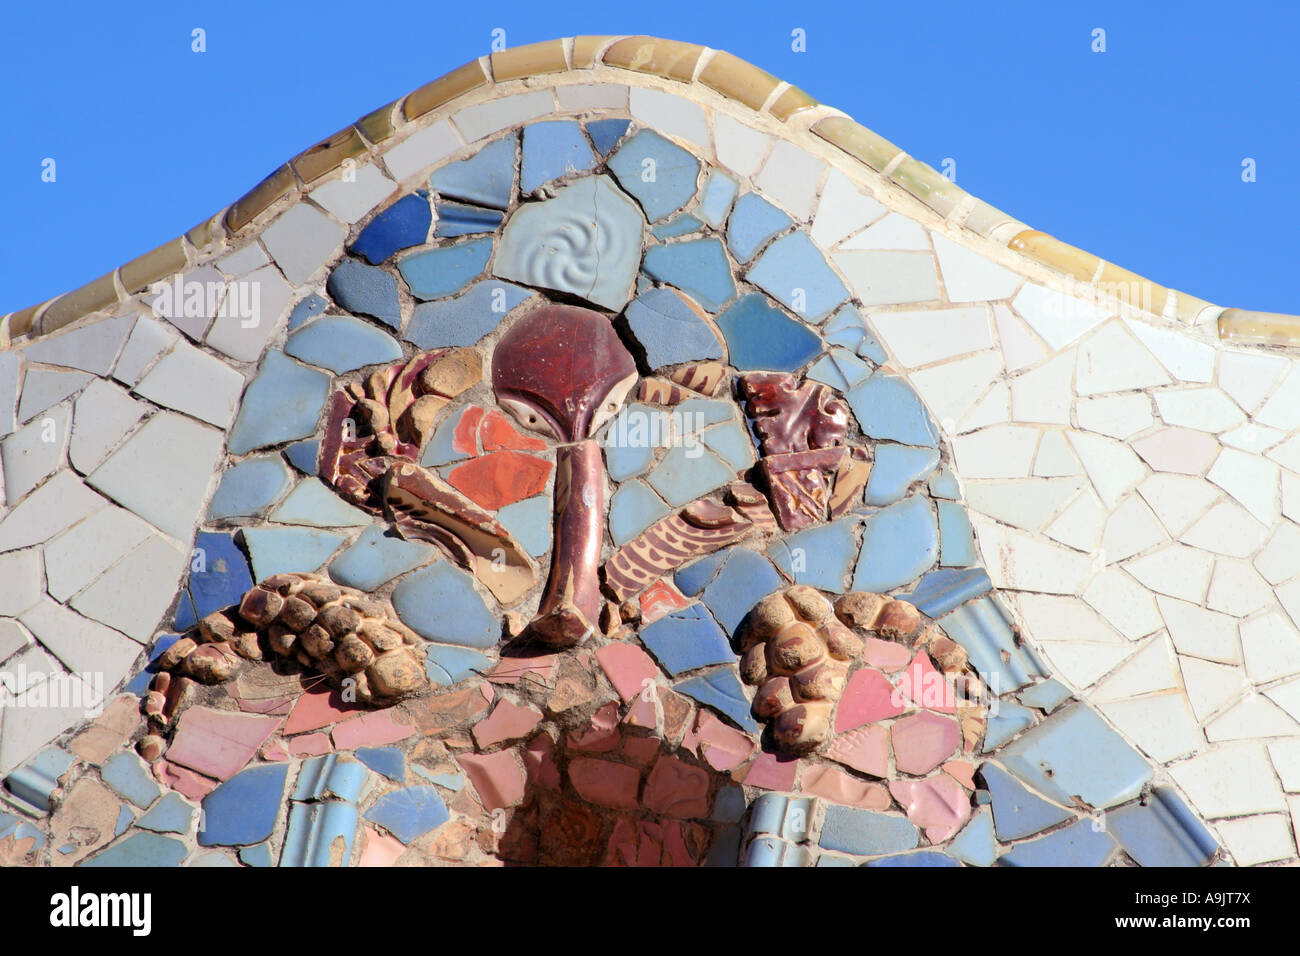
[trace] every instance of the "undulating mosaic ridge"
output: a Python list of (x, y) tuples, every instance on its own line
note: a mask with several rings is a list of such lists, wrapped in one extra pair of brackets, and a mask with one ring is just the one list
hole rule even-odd
[[(495, 88), (474, 63), (405, 100), (410, 126), (394, 136), (378, 114), (301, 158), (226, 212), (224, 238), (206, 229), (182, 242), (176, 272), (103, 315), (0, 355), (5, 503), (0, 522), (0, 660), (19, 694), (0, 710), (0, 861), (57, 865), (380, 865), (418, 863), (749, 865), (1197, 865), (1294, 859), (1290, 790), (1300, 787), (1292, 583), (1291, 358), (1219, 344), (1209, 328), (1166, 328), (1126, 305), (1067, 289), (939, 218), (970, 202), (923, 206), (878, 173), (793, 130), (835, 119), (787, 86), (680, 87), (718, 65), (759, 84), (723, 55), (654, 40), (578, 41), (494, 55)], [(86, 678), (110, 697), (93, 721), (68, 694)]]

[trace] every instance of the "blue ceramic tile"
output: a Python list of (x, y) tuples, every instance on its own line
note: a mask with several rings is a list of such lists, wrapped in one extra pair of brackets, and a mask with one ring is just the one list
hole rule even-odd
[(241, 862), (250, 867), (261, 868), (267, 868), (274, 867), (275, 863), (271, 853), (271, 849), (267, 843), (261, 843), (254, 846), (243, 847), (237, 852)]
[(173, 629), (182, 632), (186, 631), (197, 624), (197, 616), (194, 610), (193, 602), (187, 589), (183, 588), (178, 596), (177, 606), (173, 618)]
[(701, 599), (728, 633), (732, 635), (743, 618), (761, 598), (785, 585), (770, 562), (760, 554), (747, 549), (731, 549), (723, 566), (702, 594)]
[[(133, 812), (128, 804), (124, 804), (120, 807), (117, 821), (115, 825), (114, 836), (119, 836), (133, 823), (135, 818)], [(0, 826), (0, 839), (3, 839), (4, 835), (2, 826)]]
[(1019, 698), (1022, 704), (1043, 710), (1048, 713), (1053, 712), (1072, 697), (1072, 692), (1066, 687), (1054, 679), (1050, 679), (1020, 691)]
[(290, 335), (285, 346), (286, 353), (312, 365), (329, 369), (337, 373), (354, 370), (365, 366), (394, 361), (402, 357), (402, 349), (393, 338), (368, 323), (349, 316), (326, 316), (310, 323)]
[(751, 705), (744, 691), (734, 667), (720, 667), (679, 682), (673, 687), (676, 691), (688, 696), (728, 717), (743, 729), (753, 733), (759, 733), (761, 729), (750, 713)]
[(871, 366), (846, 349), (836, 348), (819, 360), (809, 369), (808, 377), (826, 384), (843, 393), (864, 382), (873, 373)]
[(921, 851), (912, 853), (900, 854), (881, 858), (864, 863), (863, 867), (922, 867), (926, 868), (941, 867), (960, 867), (961, 863), (956, 859), (936, 851)]
[(586, 129), (594, 145), (601, 156), (607, 156), (611, 150), (625, 134), (630, 125), (630, 120), (612, 118), (592, 121), (586, 124)]
[(406, 339), (422, 349), (472, 346), (495, 329), (507, 314), (534, 294), (531, 290), (497, 279), (487, 279), (474, 284), (463, 294), (453, 299), (416, 304), (405, 334)]
[(948, 613), (965, 602), (991, 590), (992, 585), (986, 571), (980, 567), (964, 570), (942, 569), (931, 572), (923, 576), (915, 590), (911, 594), (899, 596), (917, 606), (921, 611), (934, 619)]
[(647, 405), (635, 404), (626, 407), (613, 419), (603, 442), (607, 472), (613, 481), (621, 481), (644, 472), (652, 462), (655, 448), (666, 443), (669, 437), (663, 433), (661, 412)]
[(671, 506), (682, 506), (736, 478), (736, 471), (704, 447), (702, 443), (692, 442), (672, 447), (649, 474), (647, 481)]
[(694, 156), (651, 130), (642, 130), (629, 139), (610, 158), (608, 165), (623, 188), (640, 202), (649, 221), (654, 222), (664, 218), (682, 208), (695, 195), (700, 164)]
[(986, 763), (981, 766), (979, 773), (990, 796), (995, 829), (999, 841), (1004, 842), (1021, 839), (1044, 830), (1073, 817), (1070, 811), (1054, 805), (1030, 791), (998, 765)]
[(936, 497), (958, 502), (961, 497), (960, 490), (956, 478), (948, 467), (944, 464), (930, 480), (929, 487), (931, 494)]
[(919, 842), (919, 832), (905, 817), (835, 805), (827, 806), (819, 843), (822, 848), (861, 856), (894, 853), (915, 848)]
[(1024, 686), (1034, 676), (1044, 676), (1037, 662), (1025, 648), (1016, 644), (1013, 629), (1008, 619), (991, 597), (982, 597), (955, 610), (937, 621), (947, 634), (967, 651), (971, 664), (986, 683), (993, 684), (1002, 693)]
[(318, 571), (345, 539), (344, 534), (309, 528), (244, 528), (242, 534), (250, 555), (253, 572), (258, 581), (277, 573), (306, 573)]
[(1000, 758), (1006, 768), (1029, 785), (1061, 803), (1070, 803), (1075, 796), (1092, 807), (1108, 808), (1136, 796), (1153, 773), (1147, 762), (1094, 712), (1084, 704), (1074, 704), (1054, 714), (1001, 751)]
[(239, 603), (246, 591), (253, 587), (254, 582), (247, 560), (235, 543), (232, 534), (220, 532), (200, 532), (197, 536), (191, 561), (188, 587), (194, 603), (197, 616), (201, 618), (214, 611)]
[[(126, 692), (142, 696), (146, 693), (153, 678), (159, 672), (158, 660), (168, 647), (180, 639), (180, 634), (167, 634), (159, 636), (150, 650), (149, 662), (125, 687)], [(197, 622), (196, 618), (188, 627), (193, 627)]]
[(783, 794), (772, 792), (763, 792), (753, 802), (747, 831), (752, 834), (782, 836), (790, 797)]
[(450, 819), (450, 815), (438, 791), (432, 786), (419, 785), (407, 787), (384, 794), (366, 813), (365, 817), (385, 828), (402, 842), (408, 844), (442, 825)]
[(641, 480), (630, 480), (620, 485), (611, 498), (608, 521), (610, 534), (617, 547), (634, 538), (650, 525), (669, 513), (669, 507)]
[(195, 808), (188, 804), (180, 794), (174, 791), (166, 794), (145, 814), (135, 823), (138, 827), (157, 832), (188, 833), (193, 822)]
[(727, 216), (737, 192), (737, 185), (731, 178), (716, 171), (710, 174), (702, 191), (697, 211), (703, 220), (713, 227), (721, 227)]
[(719, 821), (728, 822), (736, 822), (740, 820), (746, 810), (746, 798), (742, 788), (734, 785), (725, 785), (720, 787), (715, 797), (711, 819)]
[(79, 867), (178, 867), (189, 852), (185, 845), (176, 839), (146, 832), (136, 832), (92, 859), (78, 863)]
[(237, 418), (231, 431), (228, 450), (235, 455), (243, 455), (253, 450), (313, 435), (332, 380), (326, 373), (300, 365), (275, 349), (266, 354), (257, 376), (246, 389)]
[(735, 296), (736, 288), (721, 242), (713, 238), (691, 240), (652, 247), (645, 253), (643, 271), (650, 277), (684, 291), (709, 312), (716, 312)]
[(888, 359), (885, 352), (866, 325), (859, 312), (851, 306), (846, 305), (827, 321), (824, 328), (824, 335), (827, 342), (854, 350), (859, 355), (878, 365), (885, 364)]
[(281, 867), (329, 867), (336, 853), (345, 865), (349, 861), (359, 820), (357, 808), (349, 803), (334, 801), (321, 803), (292, 803), (280, 863)]
[(672, 239), (698, 231), (703, 228), (703, 223), (697, 218), (690, 214), (682, 213), (665, 222), (657, 224), (651, 228), (651, 233), (660, 240)]
[(485, 673), (491, 664), (489, 658), (477, 651), (468, 648), (436, 644), (430, 644), (426, 653), (426, 673), (430, 681), (437, 686), (447, 686), (458, 682), (478, 673)]
[(875, 449), (875, 458), (865, 491), (865, 504), (880, 506), (891, 504), (903, 498), (912, 483), (927, 475), (938, 464), (939, 454), (937, 448), (921, 448), (890, 443), (878, 443)]
[(806, 584), (825, 591), (841, 593), (845, 590), (845, 582), (858, 550), (854, 532), (859, 519), (847, 518), (795, 533), (774, 542), (768, 547), (768, 553), (778, 568), (797, 584)]
[(929, 415), (917, 395), (906, 381), (892, 373), (877, 372), (865, 382), (850, 391), (846, 397), (863, 431), (870, 437), (880, 440), (890, 440), (918, 446), (937, 447), (938, 433)]
[[(58, 784), (58, 778), (67, 772), (76, 760), (72, 755), (56, 747), (44, 749), (25, 764), (11, 772), (5, 779), (5, 786), (14, 796), (40, 811), (47, 812), (51, 810), (51, 797)], [(123, 781), (129, 780), (124, 763), (118, 767)]]
[(731, 365), (742, 371), (762, 369), (780, 371), (793, 371), (815, 357), (821, 350), (821, 341), (814, 332), (773, 306), (760, 293), (751, 293), (743, 296), (718, 317), (717, 324), (726, 339)]
[(318, 294), (313, 293), (296, 304), (291, 312), (288, 322), (288, 330), (292, 331), (300, 326), (310, 319), (324, 313), (328, 305), (328, 301)]
[(372, 525), (364, 530), (356, 541), (332, 562), (329, 569), (330, 576), (339, 583), (366, 592), (373, 591), (396, 576), (412, 570), (433, 557), (436, 553), (434, 548), (421, 542), (404, 540), (398, 537), (386, 534), (383, 525)]
[(437, 204), (437, 223), (434, 233), (436, 237), (454, 237), (494, 232), (504, 219), (504, 215), (501, 211), (488, 209), (452, 201), (444, 201)]
[(294, 442), (286, 448), (284, 454), (291, 464), (300, 471), (306, 474), (317, 474), (320, 441), (316, 439)]
[(1036, 718), (1032, 711), (1013, 702), (998, 700), (995, 713), (989, 713), (982, 751), (990, 754), (1021, 732), (1034, 724)]
[(363, 229), (349, 250), (362, 256), (374, 266), (382, 263), (399, 250), (424, 243), (427, 239), (432, 217), (427, 193), (421, 190), (402, 198), (380, 213)]
[(497, 512), (496, 517), (530, 555), (537, 557), (546, 554), (551, 545), (552, 531), (551, 524), (553, 504), (550, 496), (543, 495), (519, 501), (503, 507)]
[(437, 466), (464, 459), (470, 456), (454, 447), (456, 430), (462, 417), (470, 411), (469, 406), (451, 412), (437, 427), (421, 457), (421, 464), (425, 466)]
[(401, 782), (405, 780), (406, 770), (405, 754), (400, 749), (393, 747), (367, 747), (357, 749), (355, 753), (356, 758), (372, 770), (394, 781)]
[(747, 273), (747, 278), (808, 321), (819, 322), (849, 298), (848, 291), (804, 232), (797, 231), (772, 243)]
[(272, 834), (279, 812), (289, 767), (283, 763), (254, 766), (241, 771), (211, 791), (202, 801), (201, 827), (197, 839), (200, 846), (228, 845), (233, 846), (261, 843)]
[(1153, 791), (1146, 806), (1136, 803), (1109, 812), (1106, 816), (1106, 827), (1133, 860), (1143, 867), (1190, 867), (1203, 866), (1211, 860), (1217, 850), (1216, 841), (1172, 789), (1161, 787)]
[(784, 866), (784, 857), (787, 850), (791, 845), (786, 842), (774, 837), (761, 837), (751, 842), (746, 852), (744, 867), (749, 868), (772, 868)]
[(258, 516), (287, 489), (290, 479), (289, 470), (278, 457), (260, 456), (237, 463), (226, 470), (209, 506), (208, 517), (212, 519)]
[(392, 603), (400, 619), (424, 638), (437, 642), (482, 648), (495, 646), (501, 636), (501, 625), (475, 590), (469, 575), (445, 562), (440, 562), (406, 577), (396, 588), (392, 597)]
[(737, 407), (731, 400), (692, 398), (681, 403), (672, 410), (671, 416), (676, 434), (682, 435), (698, 431), (706, 426), (718, 424), (725, 421), (734, 421)]
[(280, 505), (271, 512), (270, 520), (284, 524), (304, 525), (318, 527), (349, 527), (367, 525), (373, 520), (371, 515), (349, 504), (319, 479), (314, 477), (308, 477), (301, 480)]
[(303, 763), (291, 799), (295, 801), (316, 801), (336, 799), (354, 803), (359, 800), (367, 780), (366, 765), (335, 753), (324, 755), (310, 758)]
[(774, 236), (792, 224), (791, 217), (754, 193), (745, 193), (736, 203), (728, 224), (726, 243), (737, 260), (742, 263), (749, 261), (762, 245)]
[(221, 851), (214, 850), (199, 852), (187, 862), (184, 866), (203, 868), (230, 867), (236, 867), (240, 866)]
[(327, 288), (330, 295), (339, 306), (349, 312), (373, 317), (394, 328), (400, 328), (401, 319), (396, 278), (379, 267), (366, 265), (354, 259), (345, 259), (332, 270), (327, 283)]
[(463, 774), (457, 773), (446, 773), (436, 774), (418, 765), (413, 765), (412, 769), (421, 776), (433, 783), (450, 790), (457, 792), (461, 790), (465, 779)]
[(735, 826), (728, 826), (717, 832), (702, 866), (717, 868), (734, 868), (738, 866), (741, 837), (740, 827)]
[(1114, 838), (1103, 828), (1094, 828), (1091, 820), (1081, 820), (1076, 823), (1041, 838), (1017, 844), (1000, 858), (1000, 865), (1022, 867), (1096, 867), (1104, 865), (1116, 846)]
[(733, 550), (728, 549), (705, 556), (679, 569), (674, 576), (674, 583), (682, 593), (688, 596), (696, 596), (705, 589), (723, 563), (733, 554)]
[(525, 285), (569, 293), (613, 311), (620, 311), (629, 300), (639, 264), (645, 223), (638, 206), (615, 186), (607, 175), (586, 176), (556, 189), (554, 198), (524, 205), (513, 213), (502, 234), (501, 244), (493, 264), (493, 274)]
[(997, 856), (991, 812), (987, 809), (980, 809), (959, 833), (946, 846), (946, 852), (954, 858), (970, 865), (985, 867), (993, 865)]
[(161, 795), (162, 791), (158, 783), (152, 777), (147, 766), (133, 751), (119, 753), (108, 760), (101, 768), (101, 778), (116, 793), (141, 808), (146, 808)]
[(522, 154), (520, 192), (526, 196), (548, 182), (574, 173), (591, 170), (596, 162), (596, 157), (586, 140), (577, 122), (569, 120), (535, 122), (524, 129)]
[(739, 422), (730, 421), (707, 429), (700, 434), (700, 440), (713, 451), (734, 470), (738, 472), (748, 469), (755, 463), (756, 457), (754, 444), (747, 428)]
[(965, 509), (961, 504), (951, 501), (937, 501), (936, 506), (938, 513), (941, 545), (940, 564), (946, 567), (968, 567), (977, 563), (973, 529)]
[(486, 146), (472, 157), (445, 166), (433, 173), (430, 180), (431, 188), (441, 195), (503, 210), (507, 208), (513, 193), (516, 146), (516, 138), (512, 135)]
[(938, 545), (936, 520), (929, 500), (922, 495), (915, 495), (866, 517), (863, 531), (861, 554), (854, 574), (853, 589), (884, 593), (908, 583), (933, 565), (937, 557)]
[(398, 262), (398, 268), (415, 298), (423, 300), (437, 299), (457, 293), (483, 273), (492, 251), (492, 238), (470, 239), (450, 246), (410, 254)]
[(735, 657), (728, 640), (707, 610), (701, 605), (695, 604), (666, 615), (641, 630), (639, 638), (671, 676), (705, 666), (731, 662)]
[(723, 358), (723, 351), (716, 335), (703, 318), (676, 293), (666, 288), (653, 288), (634, 299), (626, 308), (624, 313), (633, 334), (645, 350), (648, 365), (653, 370), (692, 361)]
[(850, 868), (859, 867), (861, 864), (851, 857), (835, 854), (827, 853), (823, 853), (819, 856), (816, 864), (818, 868)]

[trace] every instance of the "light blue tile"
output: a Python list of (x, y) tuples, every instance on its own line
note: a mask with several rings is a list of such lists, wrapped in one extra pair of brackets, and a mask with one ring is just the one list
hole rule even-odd
[(973, 529), (964, 506), (959, 503), (951, 501), (937, 501), (936, 506), (939, 519), (941, 546), (940, 564), (946, 567), (969, 567), (977, 563), (977, 555), (975, 546)]
[(630, 120), (615, 118), (610, 118), (591, 121), (586, 124), (586, 130), (598, 152), (603, 156), (607, 156), (611, 150), (625, 134), (630, 125)]
[(682, 213), (665, 222), (654, 225), (651, 229), (651, 233), (658, 239), (663, 240), (680, 237), (698, 231), (703, 228), (703, 223), (693, 215)]
[(1152, 793), (1146, 806), (1136, 803), (1109, 812), (1106, 816), (1106, 826), (1133, 860), (1143, 867), (1188, 867), (1203, 866), (1211, 860), (1218, 848), (1215, 840), (1178, 795), (1170, 788), (1158, 787)]
[(642, 130), (626, 141), (611, 157), (608, 164), (622, 187), (639, 201), (651, 222), (658, 221), (679, 210), (695, 195), (700, 164), (694, 156), (651, 130)]
[(1013, 629), (1008, 619), (992, 598), (985, 596), (962, 606), (937, 621), (947, 635), (963, 647), (967, 652), (971, 663), (984, 681), (994, 684), (1002, 694), (1023, 686), (1035, 676), (1045, 676), (1036, 660), (1024, 647), (1016, 645)]
[(868, 364), (846, 349), (836, 348), (816, 362), (809, 370), (808, 377), (814, 380), (822, 382), (843, 393), (860, 384), (870, 377), (873, 370)]
[(242, 847), (238, 852), (239, 859), (246, 866), (258, 868), (267, 868), (274, 867), (275, 863), (271, 853), (271, 849), (266, 842), (249, 847)]
[(482, 274), (492, 251), (492, 238), (469, 239), (449, 246), (411, 254), (398, 261), (398, 268), (415, 298), (423, 300), (437, 299), (457, 293)]
[(713, 238), (704, 238), (653, 246), (646, 252), (643, 267), (645, 273), (653, 278), (683, 291), (709, 312), (717, 312), (736, 295), (736, 288), (721, 242)]
[(103, 867), (178, 867), (189, 852), (185, 845), (176, 839), (147, 832), (136, 832), (110, 847), (92, 859), (81, 862), (77, 866), (94, 868)]
[(877, 372), (866, 381), (850, 391), (846, 397), (863, 431), (870, 437), (880, 440), (890, 440), (918, 446), (938, 447), (938, 433), (929, 414), (910, 385), (900, 377), (888, 372)]
[(373, 265), (379, 265), (399, 250), (426, 243), (432, 218), (427, 191), (420, 190), (403, 197), (378, 214), (360, 233), (350, 249), (354, 253), (362, 256)]
[(250, 555), (254, 577), (259, 580), (277, 573), (305, 573), (317, 571), (345, 539), (343, 534), (307, 528), (244, 528), (242, 534)]
[(869, 516), (865, 521), (860, 558), (854, 576), (853, 589), (883, 593), (906, 584), (934, 565), (938, 551), (937, 525), (930, 501), (923, 496), (914, 495)]
[(378, 266), (370, 266), (350, 258), (342, 261), (331, 272), (327, 284), (328, 293), (340, 307), (349, 312), (373, 317), (394, 328), (400, 327), (401, 319), (396, 278)]
[(200, 846), (224, 845), (229, 846), (256, 844), (266, 840), (274, 830), (282, 802), (289, 767), (285, 764), (270, 764), (249, 767), (219, 785), (203, 799), (201, 825), (197, 839)]
[(739, 422), (730, 421), (709, 428), (702, 432), (700, 436), (705, 445), (715, 452), (730, 466), (737, 472), (745, 470), (754, 464), (756, 459), (754, 443), (746, 427)]
[(951, 857), (936, 851), (922, 851), (900, 854), (884, 857), (866, 862), (862, 866), (870, 868), (881, 867), (914, 867), (931, 868), (960, 867), (961, 863)]
[(313, 435), (329, 390), (330, 376), (323, 372), (300, 365), (277, 350), (271, 350), (265, 355), (257, 376), (247, 388), (237, 417), (230, 434), (228, 449), (233, 455), (242, 455), (259, 448)]
[(667, 288), (652, 288), (629, 303), (624, 313), (633, 334), (645, 351), (648, 365), (653, 370), (682, 363), (723, 357), (722, 347), (715, 333), (699, 314), (676, 293)]
[(1076, 823), (1043, 837), (1017, 844), (998, 861), (1004, 866), (1059, 867), (1097, 867), (1105, 864), (1116, 846), (1114, 838), (1103, 828), (1094, 826), (1091, 820), (1081, 820)]
[(407, 576), (396, 588), (392, 597), (392, 603), (400, 619), (424, 638), (437, 642), (482, 648), (496, 646), (503, 629), (474, 587), (471, 576), (445, 562), (440, 562)]
[(714, 171), (709, 176), (702, 191), (698, 209), (699, 216), (710, 225), (716, 228), (721, 226), (725, 220), (737, 193), (737, 185), (731, 178), (720, 172)]
[(946, 846), (946, 852), (953, 858), (974, 866), (986, 867), (993, 865), (997, 857), (991, 811), (986, 808), (980, 808), (966, 825)]
[(135, 823), (138, 827), (157, 832), (188, 833), (193, 823), (195, 808), (186, 802), (180, 794), (173, 791), (166, 794), (145, 814)]
[(496, 517), (531, 556), (539, 557), (547, 553), (552, 543), (552, 515), (554, 507), (552, 499), (545, 494), (507, 505), (498, 510)]
[(402, 349), (393, 338), (366, 322), (347, 316), (326, 316), (309, 323), (290, 335), (285, 346), (286, 353), (309, 364), (329, 369), (337, 373), (354, 370), (364, 366), (396, 361), (402, 357)]
[(753, 733), (759, 733), (761, 729), (750, 713), (750, 705), (734, 667), (719, 667), (679, 682), (674, 686), (674, 690), (691, 697), (701, 703), (713, 708), (728, 717), (743, 729)]
[(833, 317), (826, 322), (823, 333), (828, 343), (840, 345), (853, 350), (859, 355), (878, 365), (886, 364), (888, 358), (883, 349), (868, 328), (860, 314), (854, 307), (846, 305), (835, 313)]
[(350, 803), (335, 801), (322, 803), (292, 803), (280, 863), (280, 867), (329, 867), (336, 852), (345, 862), (350, 860), (358, 821), (358, 809)]
[(797, 532), (774, 542), (768, 547), (768, 553), (778, 568), (798, 584), (810, 585), (825, 591), (841, 593), (845, 590), (845, 583), (857, 552), (857, 543), (854, 532), (859, 518), (845, 518), (820, 526)]
[(674, 583), (683, 594), (694, 597), (700, 594), (713, 578), (718, 569), (733, 555), (735, 549), (726, 549), (701, 558), (684, 566), (674, 574)]
[(1010, 701), (999, 700), (988, 716), (982, 752), (990, 754), (1021, 732), (1034, 724), (1036, 717), (1029, 709)]
[(334, 798), (355, 804), (360, 798), (368, 778), (367, 769), (363, 763), (335, 753), (310, 758), (303, 763), (291, 799), (297, 801), (317, 801)]
[(504, 210), (508, 206), (513, 193), (516, 150), (516, 137), (512, 134), (484, 147), (472, 157), (445, 166), (435, 171), (430, 178), (430, 187), (440, 195)]
[(958, 570), (952, 569), (940, 569), (926, 574), (912, 593), (900, 597), (914, 604), (924, 613), (934, 619), (948, 613), (967, 601), (990, 591), (992, 586), (987, 572), (980, 568)]
[(929, 483), (930, 493), (936, 497), (959, 502), (961, 495), (957, 480), (947, 465), (943, 465), (931, 479)]
[(641, 480), (629, 480), (620, 485), (612, 497), (609, 512), (609, 530), (615, 544), (619, 546), (631, 540), (656, 521), (669, 513), (669, 507)]
[(437, 426), (422, 455), (420, 463), (426, 467), (446, 464), (468, 458), (468, 454), (454, 447), (456, 430), (462, 418), (471, 408), (467, 406), (453, 411)]
[(784, 582), (769, 561), (761, 555), (748, 549), (736, 548), (728, 550), (725, 563), (702, 594), (701, 599), (728, 633), (733, 634), (743, 618), (761, 598), (784, 586)]
[(320, 443), (318, 439), (297, 441), (285, 448), (284, 454), (291, 464), (300, 471), (306, 474), (316, 474), (317, 472)]
[(1050, 714), (1072, 697), (1072, 692), (1062, 684), (1054, 679), (1050, 679), (1020, 691), (1019, 698), (1022, 704), (1043, 710)]
[(491, 664), (491, 660), (481, 653), (467, 648), (436, 644), (430, 644), (426, 653), (426, 675), (435, 686), (448, 686), (476, 674), (486, 673)]
[(915, 848), (919, 843), (919, 832), (904, 816), (858, 809), (839, 805), (827, 806), (819, 843), (822, 848), (862, 856), (892, 853)]
[(318, 294), (312, 293), (296, 304), (291, 312), (288, 322), (288, 330), (292, 331), (312, 318), (324, 313), (328, 306), (328, 301)]
[(331, 577), (340, 584), (367, 592), (373, 591), (396, 576), (407, 572), (432, 559), (436, 553), (432, 546), (416, 541), (408, 541), (386, 533), (383, 525), (372, 525), (364, 530), (356, 541), (331, 563), (329, 570)]
[(669, 614), (642, 628), (639, 635), (641, 641), (671, 676), (706, 666), (731, 662), (735, 655), (726, 636), (711, 615), (703, 605), (695, 604)]
[(151, 775), (143, 760), (133, 752), (127, 751), (118, 754), (108, 760), (101, 769), (101, 778), (116, 793), (142, 809), (150, 806), (162, 793), (161, 788)]
[(939, 454), (937, 448), (924, 448), (883, 442), (876, 445), (874, 462), (865, 491), (865, 504), (880, 506), (891, 504), (903, 498), (912, 484), (927, 475), (938, 464)]
[(741, 297), (717, 318), (717, 323), (727, 342), (730, 364), (741, 371), (758, 370), (793, 371), (814, 358), (821, 350), (821, 342), (816, 333), (770, 304), (766, 297), (758, 293), (751, 293)]
[(464, 294), (452, 299), (416, 304), (404, 337), (421, 349), (471, 346), (496, 329), (500, 322), (519, 305), (534, 295), (532, 291), (499, 279), (486, 279), (471, 286)]
[(737, 476), (735, 469), (723, 462), (700, 442), (672, 447), (649, 475), (647, 481), (670, 505), (679, 506), (684, 505), (732, 480)]
[(467, 204), (451, 201), (442, 201), (437, 204), (438, 219), (434, 234), (438, 237), (455, 237), (488, 233), (494, 232), (504, 219), (504, 214), (498, 210), (487, 209)]
[(807, 321), (819, 322), (849, 298), (848, 291), (804, 232), (797, 231), (772, 243), (748, 271), (747, 278), (773, 296)]
[(399, 783), (404, 781), (406, 774), (405, 770), (406, 766), (405, 755), (400, 749), (393, 747), (364, 747), (356, 750), (355, 755), (358, 760), (373, 771)]
[(576, 121), (562, 120), (533, 123), (524, 129), (523, 142), (520, 192), (526, 195), (548, 182), (578, 172), (591, 170), (596, 162), (596, 158)]
[(385, 828), (402, 842), (408, 844), (446, 823), (450, 815), (439, 793), (433, 786), (417, 785), (391, 791), (381, 796), (365, 815), (367, 819)]
[(789, 216), (754, 193), (746, 193), (737, 201), (728, 223), (727, 244), (736, 259), (742, 263), (749, 261), (762, 245), (793, 223)]
[(208, 517), (212, 519), (259, 516), (287, 489), (291, 478), (289, 470), (278, 457), (260, 456), (237, 463), (226, 470), (209, 506)]
[(279, 523), (320, 527), (347, 527), (368, 525), (374, 520), (371, 515), (347, 503), (334, 491), (323, 484), (317, 477), (307, 477), (300, 481), (284, 500), (270, 515), (271, 520)]
[(612, 421), (603, 443), (607, 470), (611, 480), (620, 481), (641, 474), (648, 468), (653, 460), (655, 448), (666, 444), (671, 435), (664, 434), (665, 417), (662, 412), (650, 406), (639, 404), (632, 404), (623, 409)]
[[(71, 768), (76, 759), (72, 755), (57, 747), (50, 747), (40, 752), (25, 764), (11, 772), (5, 779), (5, 787), (17, 798), (40, 811), (47, 812), (52, 809), (51, 796), (59, 786), (59, 778)], [(126, 753), (115, 766), (115, 772), (123, 787), (139, 792), (135, 789), (132, 761), (124, 759), (135, 755)], [(120, 795), (127, 796), (124, 792), (118, 790)], [(140, 764), (138, 758), (133, 763)]]
[(999, 842), (1007, 842), (1033, 835), (1073, 817), (1073, 813), (1065, 808), (1054, 805), (1031, 791), (1000, 767), (986, 762), (979, 771), (990, 797), (995, 829)]

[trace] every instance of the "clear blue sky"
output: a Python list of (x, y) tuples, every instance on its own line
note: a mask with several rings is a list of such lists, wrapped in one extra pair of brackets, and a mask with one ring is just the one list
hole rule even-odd
[[(0, 40), (0, 117), (6, 147), (0, 153), (0, 315), (74, 288), (193, 226), (233, 200), (289, 157), (364, 114), (488, 50), (493, 28), (504, 28), (510, 46), (575, 34), (649, 33), (727, 49), (843, 110), (931, 165), (955, 158), (958, 184), (1028, 223), (1161, 282), (1225, 305), (1300, 313), (1295, 205), (1300, 193), (1300, 78), (1295, 47), (1300, 21), (1298, 3), (943, 2), (745, 3), (692, 0), (520, 2), (174, 2), (21, 4), (9, 8)], [(207, 53), (190, 52), (192, 28), (206, 29)], [(56, 159), (57, 182), (40, 181), (44, 158)], [(1093, 29), (1106, 30), (1106, 53), (1091, 52)], [(806, 30), (807, 52), (790, 50), (794, 28)], [(1245, 157), (1256, 160), (1257, 181), (1241, 181)]]

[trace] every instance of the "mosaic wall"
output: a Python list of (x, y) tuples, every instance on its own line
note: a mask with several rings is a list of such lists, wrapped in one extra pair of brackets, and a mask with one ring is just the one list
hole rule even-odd
[(106, 313), (0, 352), (1, 576), (0, 863), (11, 865), (383, 866), (412, 864), (818, 866), (1248, 865), (1295, 859), (1300, 760), (1299, 513), (1300, 374), (1289, 356), (1221, 344), (1207, 325), (1174, 325), (1063, 286), (905, 195), (868, 167), (713, 92), (601, 65), (466, 91), (265, 211), (198, 245), (182, 269)]

